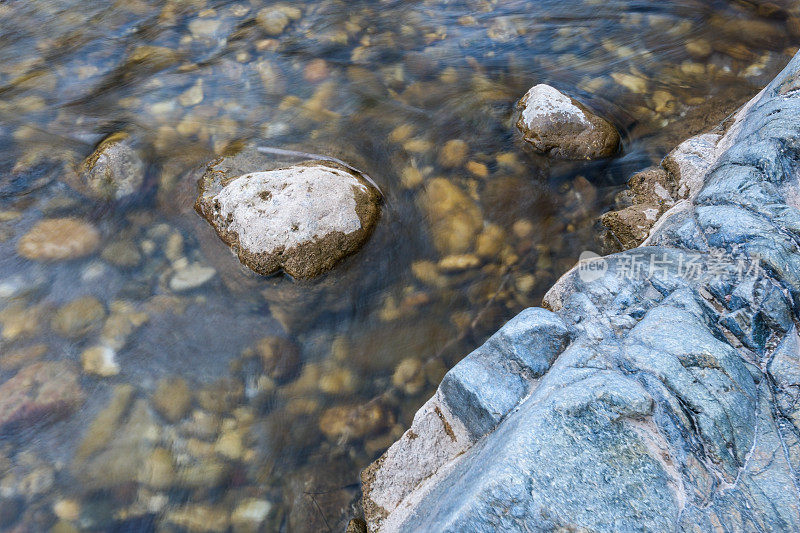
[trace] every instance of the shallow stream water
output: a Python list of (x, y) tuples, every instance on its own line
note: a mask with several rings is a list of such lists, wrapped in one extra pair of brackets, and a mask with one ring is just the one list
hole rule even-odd
[[(800, 36), (800, 8), (792, 3), (693, 0), (379, 1), (235, 2), (204, 0), (90, 2), (73, 0), (0, 1), (0, 384), (40, 362), (61, 361), (79, 379), (73, 402), (26, 414), (24, 422), (0, 426), (0, 531), (341, 531), (358, 510), (359, 472), (399, 437), (447, 370), (517, 311), (540, 303), (544, 291), (574, 264), (581, 250), (599, 248), (596, 216), (614, 206), (615, 196), (632, 173), (657, 162), (679, 141), (718, 123), (761, 88), (792, 57)], [(244, 146), (266, 146), (338, 157), (369, 174), (384, 192), (383, 216), (369, 244), (329, 273), (311, 282), (249, 274), (193, 209), (198, 167)], [(623, 151), (614, 159), (589, 163), (556, 163), (528, 152), (512, 127), (515, 102), (535, 83), (551, 83), (611, 120), (623, 133)], [(68, 177), (106, 136), (125, 131), (145, 162), (145, 185), (119, 202), (95, 201), (71, 189)], [(48, 218), (80, 222), (72, 231), (98, 233), (86, 250), (52, 261), (19, 247), (34, 225)], [(0, 397), (0, 422), (9, 403)], [(275, 166), (296, 160), (275, 156)]]

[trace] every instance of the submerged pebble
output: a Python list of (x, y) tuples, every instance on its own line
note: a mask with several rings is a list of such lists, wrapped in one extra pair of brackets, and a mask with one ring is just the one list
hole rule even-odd
[(84, 393), (78, 382), (77, 374), (68, 363), (60, 362), (37, 362), (24, 367), (13, 377), (0, 386), (0, 427), (7, 430), (12, 426), (23, 423), (27, 424), (47, 422), (52, 422), (70, 414), (84, 402)]
[(94, 226), (81, 220), (72, 218), (55, 218), (40, 221), (20, 239), (17, 248), (19, 254), (28, 259), (40, 261), (53, 261), (79, 258), (92, 254), (100, 244), (100, 234)]

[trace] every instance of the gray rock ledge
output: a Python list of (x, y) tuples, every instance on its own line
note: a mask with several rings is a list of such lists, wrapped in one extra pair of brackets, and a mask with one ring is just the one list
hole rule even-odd
[(693, 139), (664, 165), (675, 180), (670, 195), (672, 205), (659, 217), (642, 246), (580, 265), (561, 278), (544, 299), (548, 309), (527, 309), (449, 372), (435, 395), (418, 412), (409, 431), (362, 474), (365, 514), (370, 531), (784, 531), (800, 531), (800, 341), (797, 328), (800, 292), (800, 55), (766, 88), (738, 112), (723, 135)]

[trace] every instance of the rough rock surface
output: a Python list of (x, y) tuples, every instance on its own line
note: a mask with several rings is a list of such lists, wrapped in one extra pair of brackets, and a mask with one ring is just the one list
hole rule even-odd
[(214, 228), (222, 240), (232, 247), (242, 263), (261, 275), (269, 275), (281, 270), (296, 278), (313, 278), (330, 269), (344, 257), (357, 251), (369, 237), (380, 215), (380, 194), (364, 177), (346, 167), (330, 161), (308, 161), (287, 168), (246, 174), (229, 179), (212, 168), (200, 179), (200, 194), (194, 207)]
[(517, 125), (524, 138), (537, 152), (561, 159), (574, 160), (603, 158), (614, 155), (619, 149), (620, 135), (612, 124), (589, 111), (585, 106), (548, 85), (540, 84), (530, 89), (518, 104), (520, 114)]
[[(628, 183), (629, 189), (622, 194), (629, 198), (631, 204), (619, 210), (606, 213), (600, 218), (607, 231), (605, 238), (608, 251), (633, 248), (643, 243), (660, 216), (679, 202), (695, 197), (703, 186), (705, 176), (727, 147), (726, 143), (722, 143), (723, 131), (721, 127), (719, 131), (695, 136), (683, 142), (665, 157), (660, 166), (647, 169), (632, 176)], [(737, 127), (735, 121), (731, 127)]]
[(6, 430), (21, 424), (29, 424), (38, 422), (55, 420), (70, 413), (82, 404), (84, 395), (79, 383), (77, 374), (70, 365), (60, 362), (37, 362), (29, 365), (22, 369), (13, 377), (0, 386), (0, 430)]
[(562, 278), (544, 298), (548, 309), (527, 309), (449, 372), (434, 397), (419, 411), (406, 434), (362, 474), (365, 514), (370, 531), (800, 531), (800, 339), (797, 326), (800, 304), (800, 54), (781, 75), (738, 113), (731, 127), (706, 148), (679, 151), (676, 189), (686, 196), (661, 216), (642, 247), (580, 264)]
[(91, 198), (108, 201), (113, 200), (120, 200), (137, 192), (144, 185), (146, 167), (139, 153), (132, 143), (130, 136), (123, 132), (118, 132), (104, 139), (90, 156), (82, 163), (73, 176), (67, 180), (69, 185), (82, 194)]

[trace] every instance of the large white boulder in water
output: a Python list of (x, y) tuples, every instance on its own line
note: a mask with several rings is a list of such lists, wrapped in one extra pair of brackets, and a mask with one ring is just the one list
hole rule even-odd
[(309, 161), (286, 168), (245, 174), (231, 179), (218, 172), (209, 171), (199, 180), (200, 194), (194, 207), (214, 228), (219, 236), (237, 255), (240, 261), (258, 274), (269, 275), (281, 270), (296, 278), (312, 278), (328, 270), (344, 257), (358, 250), (370, 236), (380, 214), (380, 194), (366, 178), (354, 170), (332, 161)]
[(548, 85), (540, 84), (530, 89), (518, 104), (520, 114), (517, 125), (524, 138), (538, 152), (555, 158), (571, 160), (594, 159), (613, 156), (619, 150), (620, 136), (613, 125), (589, 111), (585, 106)]

